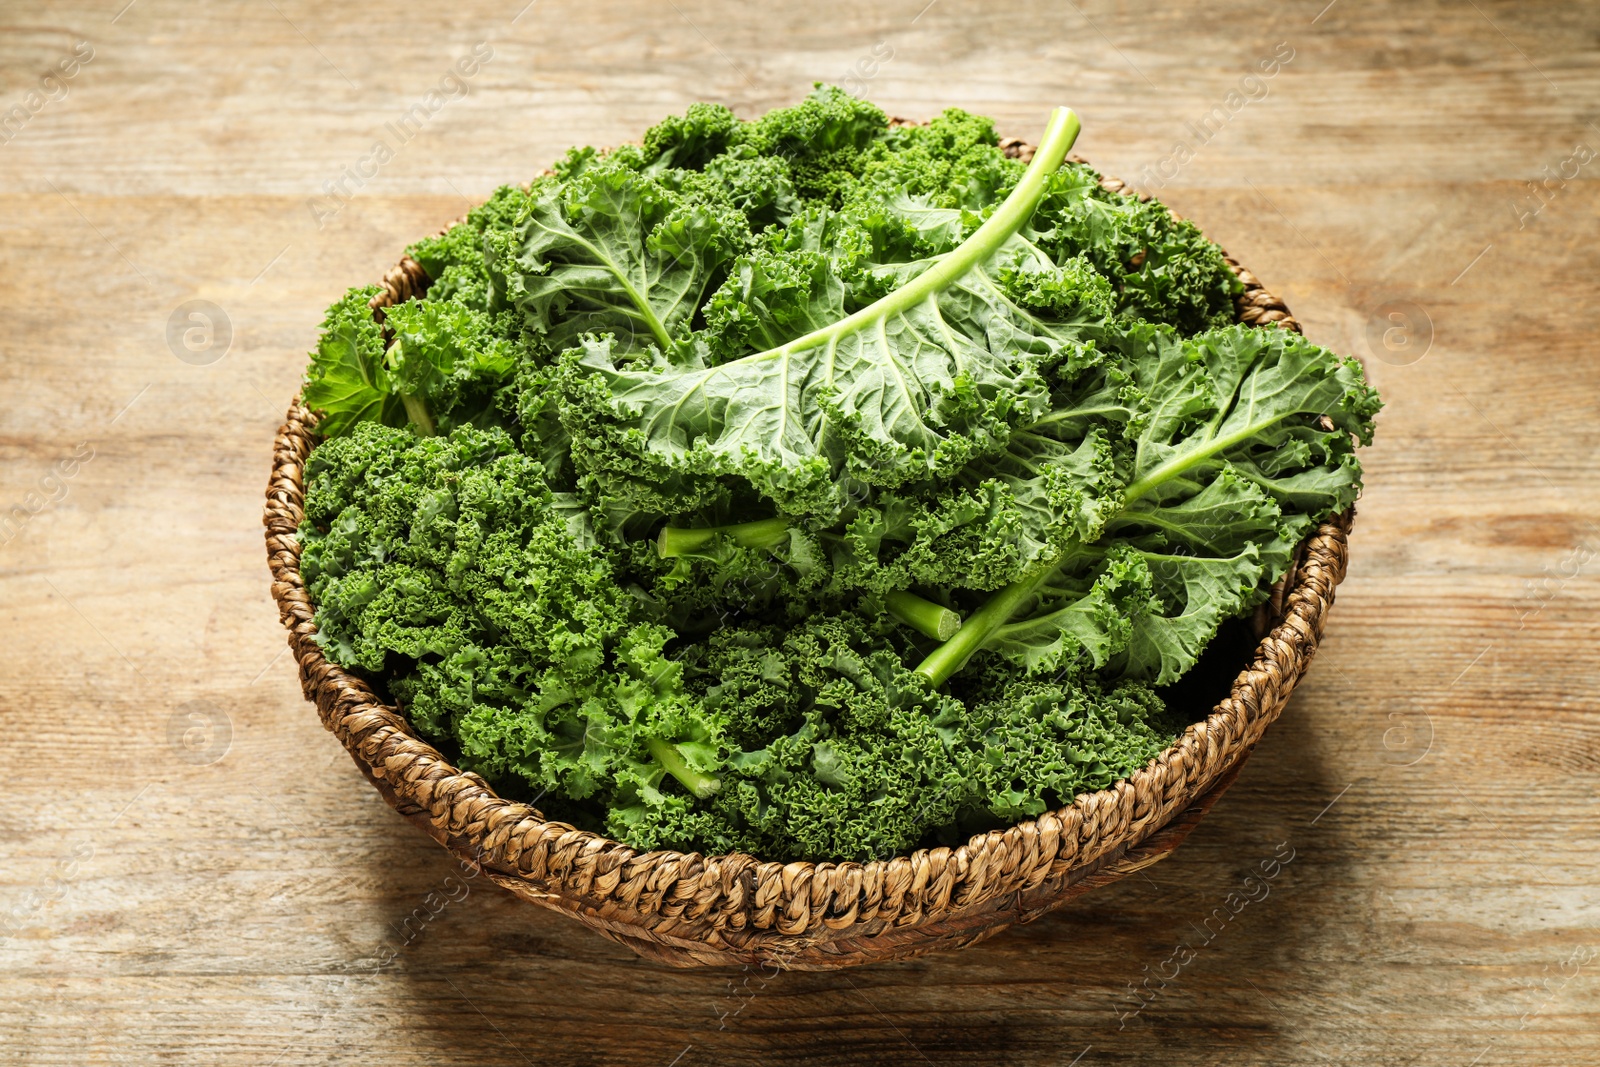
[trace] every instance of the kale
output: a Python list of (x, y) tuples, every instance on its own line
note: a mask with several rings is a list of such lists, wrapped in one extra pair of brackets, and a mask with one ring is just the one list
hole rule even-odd
[(501, 397), (517, 367), (516, 344), (503, 335), (503, 323), (471, 306), (453, 301), (409, 301), (386, 309), (384, 321), (394, 341), (385, 349), (383, 328), (375, 322), (369, 302), (379, 289), (373, 286), (352, 290), (329, 310), (317, 350), (313, 352), (303, 396), (307, 404), (326, 413), (320, 429), (329, 437), (348, 432), (359, 423), (371, 421), (390, 426), (412, 425), (425, 435), (456, 425), (496, 418), (496, 408), (512, 406), (513, 396)]
[(433, 280), (426, 297), (433, 301), (452, 301), (476, 310), (491, 313), (505, 309), (506, 279), (491, 269), (488, 257), (487, 241), (509, 228), (521, 211), (527, 194), (513, 186), (502, 186), (483, 204), (472, 209), (464, 222), (454, 225), (444, 233), (415, 243), (407, 251)]
[(822, 86), (803, 103), (747, 123), (720, 106), (700, 103), (618, 150), (575, 149), (527, 187), (504, 187), (456, 227), (409, 250), (433, 281), (423, 297), (371, 314), (375, 288), (353, 290), (329, 310), (304, 389), (325, 437), (308, 461), (302, 565), (326, 656), (393, 695), (416, 728), (473, 770), (557, 816), (647, 849), (745, 850), (771, 860), (878, 858), (1039, 814), (1145, 767), (1184, 727), (1155, 690), (1187, 675), (1223, 624), (1260, 603), (1311, 526), (1354, 501), (1378, 403), (1357, 365), (1290, 332), (1230, 325), (1239, 284), (1217, 247), (1158, 203), (1105, 190), (1089, 167), (1063, 162), (1078, 123), (1059, 110), (1029, 165), (1005, 157), (990, 120), (951, 109), (923, 127), (892, 127), (877, 107)]
[(423, 437), (368, 421), (317, 448), (308, 462), (301, 570), (317, 606), (318, 640), (333, 661), (386, 676), (417, 727), (427, 733), (451, 732), (460, 742), (464, 764), (495, 778), (516, 774), (538, 787), (581, 799), (604, 787), (655, 802), (664, 776), (669, 773), (691, 792), (716, 788), (708, 773), (720, 765), (722, 725), (682, 690), (681, 664), (662, 655), (672, 631), (643, 619), (606, 556), (586, 549), (575, 536), (538, 462), (520, 452), (505, 431), (461, 426), (445, 436)]

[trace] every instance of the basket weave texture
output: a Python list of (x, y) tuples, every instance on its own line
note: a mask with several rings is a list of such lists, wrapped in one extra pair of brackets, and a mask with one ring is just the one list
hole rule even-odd
[[(299, 569), (304, 463), (317, 442), (316, 417), (296, 398), (276, 439), (264, 517), (273, 592), (298, 665), (304, 693), (373, 784), (395, 809), (458, 857), (521, 898), (562, 912), (646, 957), (677, 967), (760, 965), (818, 971), (903, 958), (973, 943), (1163, 858), (1184, 838), (1236, 776), (1250, 750), (1280, 713), (1315, 652), (1337, 586), (1345, 574), (1351, 512), (1324, 523), (1307, 537), (1289, 573), (1255, 616), (1260, 643), (1226, 698), (1141, 771), (1105, 790), (1078, 796), (1071, 805), (1015, 826), (974, 836), (966, 844), (869, 862), (776, 864), (745, 854), (644, 853), (596, 834), (546, 819), (531, 805), (499, 797), (477, 774), (459, 770), (417, 734), (398, 709), (382, 703), (364, 681), (328, 661), (317, 643), (314, 612)], [(1284, 304), (1229, 258), (1245, 289), (1236, 301), (1239, 322), (1300, 330)], [(425, 293), (430, 279), (408, 256), (386, 275), (373, 312)], [(1001, 144), (1015, 158), (1030, 159), (1032, 147), (1014, 139)], [(1129, 196), (1122, 182), (1107, 177), (1101, 184)]]

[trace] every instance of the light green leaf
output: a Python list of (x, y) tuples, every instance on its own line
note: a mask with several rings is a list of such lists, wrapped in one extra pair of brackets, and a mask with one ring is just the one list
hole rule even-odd
[(302, 397), (307, 406), (324, 414), (318, 430), (327, 437), (341, 435), (357, 422), (371, 420), (390, 425), (404, 425), (406, 415), (398, 396), (393, 394), (384, 362), (383, 331), (373, 319), (369, 302), (380, 289), (376, 286), (353, 289), (329, 309), (305, 379)]
[(750, 240), (743, 215), (730, 204), (688, 196), (618, 161), (601, 158), (567, 182), (538, 187), (501, 254), (508, 256), (508, 302), (522, 311), (532, 327), (543, 332), (552, 350), (565, 350), (586, 333), (611, 333), (630, 352), (654, 345), (665, 352), (682, 336), (692, 315), (720, 278), (720, 271)]
[[(611, 439), (633, 456), (589, 455), (589, 461), (659, 479), (664, 472), (739, 473), (790, 513), (836, 513), (842, 505), (838, 477), (846, 471), (873, 485), (890, 485), (951, 471), (1004, 441), (1011, 425), (1042, 415), (1048, 400), (1039, 368), (1052, 361), (1084, 358), (1081, 323), (1046, 320), (1023, 307), (1007, 290), (1018, 271), (1043, 277), (1059, 268), (1016, 234), (1076, 132), (1076, 121), (1063, 109), (1013, 194), (960, 247), (927, 260), (879, 265), (867, 271), (888, 295), (850, 313), (844, 286), (833, 271), (786, 272), (798, 262), (775, 253), (744, 268), (753, 292), (758, 267), (765, 263), (765, 277), (786, 277), (785, 294), (804, 296), (805, 306), (754, 312), (753, 333), (772, 341), (776, 332), (762, 322), (804, 332), (773, 347), (713, 366), (694, 353), (678, 364), (659, 354), (648, 366), (640, 366), (625, 340), (592, 337), (566, 359), (574, 410), (568, 427), (575, 438), (610, 423)], [(647, 301), (637, 300), (633, 315), (646, 318)], [(795, 277), (815, 280), (799, 287)]]

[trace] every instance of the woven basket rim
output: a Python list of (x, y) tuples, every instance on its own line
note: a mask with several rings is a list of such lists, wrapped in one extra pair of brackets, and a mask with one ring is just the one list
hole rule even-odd
[[(299, 572), (298, 527), (303, 516), (303, 464), (315, 445), (316, 418), (295, 395), (277, 439), (264, 519), (274, 595), (299, 667), (305, 694), (362, 769), (393, 805), (458, 855), (524, 897), (570, 914), (640, 951), (639, 939), (696, 956), (695, 962), (792, 958), (821, 939), (909, 933), (1006, 896), (1035, 892), (1153, 836), (1238, 765), (1278, 714), (1315, 649), (1334, 588), (1342, 578), (1353, 508), (1308, 534), (1297, 559), (1257, 615), (1258, 644), (1224, 699), (1143, 768), (1109, 786), (1028, 821), (974, 835), (960, 846), (927, 848), (871, 861), (772, 862), (744, 853), (644, 852), (608, 837), (547, 819), (533, 804), (501, 798), (480, 775), (458, 769), (415, 731), (398, 707), (384, 704), (363, 680), (327, 660), (315, 640), (315, 616)], [(1300, 330), (1285, 305), (1231, 257), (1226, 258), (1246, 289), (1235, 301), (1238, 322)], [(424, 292), (430, 280), (409, 255), (387, 274), (372, 307), (380, 323), (384, 307)], [(1020, 139), (1001, 141), (1008, 155), (1028, 160), (1033, 149)], [(1103, 177), (1106, 189), (1135, 196), (1121, 181)]]

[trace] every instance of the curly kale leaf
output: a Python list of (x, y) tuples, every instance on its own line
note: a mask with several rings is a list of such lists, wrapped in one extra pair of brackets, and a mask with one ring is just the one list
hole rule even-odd
[(807, 201), (838, 208), (853, 185), (865, 151), (887, 131), (887, 116), (877, 107), (838, 88), (819, 84), (813, 93), (795, 107), (775, 110), (739, 130), (739, 141), (763, 155), (777, 157), (788, 161), (798, 194)]
[[(1287, 568), (1293, 546), (1312, 523), (1350, 505), (1361, 487), (1352, 441), (1369, 442), (1379, 402), (1355, 364), (1286, 331), (1228, 327), (1187, 339), (1155, 326), (1134, 326), (1108, 341), (1122, 358), (1098, 368), (1106, 386), (1087, 391), (1088, 410), (1123, 434), (1123, 489), (1100, 514), (1106, 533), (1099, 550), (1125, 545), (1140, 554), (1154, 579), (1154, 608), (1132, 616), (1133, 629), (1113, 663), (1124, 677), (1166, 684), (1190, 669), (1222, 620), (1248, 609)], [(998, 634), (994, 651), (1026, 666), (1054, 663), (1062, 637), (1053, 634), (1050, 619), (1082, 622), (1072, 608), (1080, 592), (1053, 593), (1058, 571), (1084, 555), (1069, 552), (1061, 561), (1007, 586), (982, 606), (957, 635), (917, 668), (935, 679), (945, 679)], [(1060, 408), (1050, 417), (1063, 426), (1082, 421), (1087, 412)]]
[[(675, 477), (689, 480), (738, 475), (790, 514), (832, 516), (843, 506), (839, 481), (845, 473), (879, 486), (947, 473), (1004, 439), (1013, 423), (1042, 414), (1047, 397), (1040, 371), (1045, 364), (1084, 358), (1081, 321), (1052, 321), (1030, 311), (1013, 296), (1020, 284), (1030, 300), (1065, 300), (1068, 287), (1089, 288), (1016, 237), (1048, 175), (1076, 134), (1076, 120), (1063, 109), (1029, 172), (1006, 201), (961, 245), (925, 260), (867, 268), (888, 294), (851, 313), (844, 278), (829, 257), (805, 251), (760, 253), (738, 265), (732, 278), (743, 306), (743, 337), (767, 348), (726, 362), (710, 363), (695, 351), (667, 353), (666, 340), (649, 359), (624, 337), (591, 337), (563, 360), (569, 398), (563, 421), (572, 437), (605, 441), (605, 447), (585, 451), (579, 462), (624, 480), (630, 470), (652, 487)], [(711, 316), (725, 323), (736, 316), (725, 300), (713, 299)], [(1073, 305), (1093, 306), (1092, 292)]]
[(859, 177), (844, 201), (847, 207), (899, 195), (925, 200), (934, 207), (978, 212), (1004, 199), (1025, 171), (1025, 164), (1007, 157), (998, 150), (998, 137), (991, 119), (950, 108), (924, 125), (896, 127), (865, 151)]
[(680, 665), (663, 653), (674, 632), (639, 619), (634, 598), (621, 588), (608, 559), (574, 537), (570, 517), (546, 486), (539, 463), (519, 452), (505, 432), (461, 427), (447, 436), (424, 438), (369, 423), (318, 448), (310, 458), (301, 568), (317, 608), (318, 640), (335, 663), (391, 675), (390, 684), (420, 730), (457, 737), (465, 764), (494, 777), (520, 776), (536, 788), (578, 798), (597, 795), (616, 805), (664, 803), (663, 780), (668, 776), (692, 793), (711, 792), (722, 757), (722, 723), (681, 687)]
[(1057, 566), (1038, 589), (1036, 609), (1025, 618), (999, 627), (985, 648), (1034, 674), (1052, 673), (1071, 668), (1103, 669), (1116, 656), (1126, 651), (1138, 622), (1159, 606), (1154, 599), (1154, 579), (1147, 559), (1121, 544), (1108, 550), (1084, 549)]
[(383, 329), (375, 320), (369, 303), (379, 290), (376, 286), (352, 290), (330, 310), (306, 375), (303, 398), (307, 406), (324, 414), (318, 429), (326, 436), (338, 436), (367, 421), (401, 427), (409, 421), (424, 435), (462, 423), (494, 421), (514, 400), (500, 391), (509, 384), (516, 367), (516, 352), (501, 326), (484, 313), (455, 302), (409, 301), (386, 309), (384, 323), (395, 335), (395, 343), (385, 350)]
[(627, 159), (602, 156), (565, 181), (535, 186), (521, 219), (491, 242), (491, 265), (507, 275), (507, 300), (555, 352), (573, 346), (584, 334), (607, 333), (634, 352), (653, 345), (666, 352), (682, 339), (705, 296), (720, 283), (724, 267), (751, 242), (748, 220), (731, 201), (704, 182), (689, 189), (675, 188), (660, 176), (639, 172)]
[(1379, 401), (1365, 381), (1359, 364), (1283, 330), (1250, 328), (1236, 325), (1184, 341), (1148, 326), (1128, 331), (1122, 342), (1134, 388), (1143, 393), (1131, 481), (1125, 495), (1130, 506), (1149, 496), (1159, 500), (1187, 488), (1231, 459), (1247, 463), (1270, 494), (1275, 481), (1315, 465), (1330, 466), (1336, 480), (1284, 488), (1283, 492), (1310, 491), (1316, 513), (1337, 510), (1353, 502), (1360, 483), (1351, 440), (1370, 443)]
[(515, 399), (505, 390), (514, 375), (518, 362), (517, 346), (505, 337), (506, 332), (490, 315), (454, 301), (409, 301), (387, 309), (385, 322), (395, 337), (388, 355), (390, 380), (397, 392), (420, 399), (440, 430), (467, 423), (482, 425), (500, 420)]
[(524, 208), (529, 195), (524, 190), (503, 185), (483, 204), (472, 209), (464, 222), (458, 223), (442, 234), (419, 241), (406, 250), (421, 265), (431, 281), (426, 298), (436, 302), (453, 301), (478, 311), (493, 313), (505, 309), (506, 282), (503, 275), (492, 267), (487, 252), (488, 236), (510, 228)]
[(302, 399), (311, 408), (325, 413), (319, 429), (328, 437), (345, 433), (358, 422), (374, 421), (393, 426), (405, 425), (407, 415), (400, 396), (392, 387), (386, 365), (383, 332), (374, 319), (370, 302), (381, 289), (376, 285), (351, 290), (329, 309), (305, 376)]
[(643, 140), (641, 156), (651, 170), (664, 170), (668, 168), (699, 169), (711, 161), (720, 157), (739, 134), (742, 124), (728, 108), (718, 104), (700, 102), (690, 105), (685, 115), (669, 117), (648, 130)]
[(1101, 188), (1098, 174), (1083, 164), (1071, 164), (1057, 172), (1030, 225), (1030, 237), (1059, 260), (1081, 254), (1115, 284), (1119, 296), (1118, 311), (1127, 317), (1172, 325), (1186, 334), (1229, 324), (1234, 320), (1234, 296), (1243, 289), (1221, 251), (1190, 222), (1176, 218), (1159, 202)]

